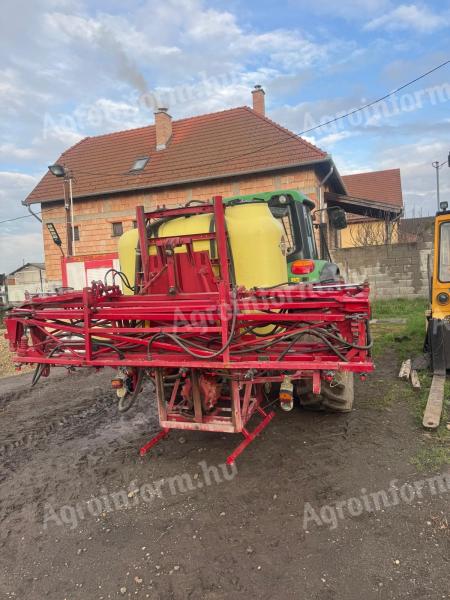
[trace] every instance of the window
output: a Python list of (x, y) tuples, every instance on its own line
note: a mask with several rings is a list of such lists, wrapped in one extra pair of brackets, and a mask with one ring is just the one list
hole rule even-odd
[(295, 249), (294, 237), (293, 230), (292, 222), (291, 211), (290, 207), (287, 207), (286, 214), (280, 219), (283, 227), (284, 235), (283, 240), (285, 248), (285, 255), (291, 254)]
[(112, 236), (115, 237), (121, 236), (123, 233), (123, 226), (122, 222), (116, 222), (112, 223)]
[(439, 259), (439, 280), (442, 282), (450, 282), (450, 222), (443, 222), (440, 227), (440, 236)]
[(307, 258), (317, 258), (317, 251), (314, 233), (313, 229), (312, 224), (311, 210), (302, 203), (301, 205), (301, 209), (305, 226), (306, 234), (306, 245), (309, 254)]
[[(73, 241), (79, 241), (80, 238), (79, 233), (79, 226), (74, 226), (73, 231)], [(72, 229), (70, 229), (71, 235), (72, 233)]]
[(143, 170), (149, 160), (149, 157), (141, 157), (136, 159), (130, 171), (131, 172), (139, 171)]
[(279, 195), (281, 196), (274, 195), (269, 201), (269, 208), (272, 214), (281, 224), (283, 231), (283, 235), (281, 243), (281, 248), (284, 255), (288, 256), (292, 254), (296, 251), (296, 234), (295, 227), (298, 228), (297, 219), (294, 220), (291, 204), (292, 196)]
[(137, 229), (138, 225), (136, 220), (133, 220), (132, 225), (134, 229)]

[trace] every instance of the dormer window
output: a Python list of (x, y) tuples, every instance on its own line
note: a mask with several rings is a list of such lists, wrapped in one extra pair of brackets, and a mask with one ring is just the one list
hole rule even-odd
[(143, 170), (149, 160), (149, 157), (141, 157), (136, 159), (131, 169), (130, 168), (130, 172), (134, 172)]

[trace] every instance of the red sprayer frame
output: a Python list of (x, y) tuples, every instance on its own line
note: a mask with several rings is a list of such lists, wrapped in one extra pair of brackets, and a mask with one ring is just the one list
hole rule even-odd
[[(268, 384), (282, 382), (287, 375), (290, 381), (311, 380), (313, 393), (320, 393), (322, 379), (331, 380), (338, 371), (350, 371), (363, 375), (373, 369), (367, 325), (370, 314), (367, 285), (327, 285), (295, 284), (247, 290), (232, 283), (224, 209), (221, 197), (215, 197), (213, 203), (147, 212), (140, 206), (137, 210), (140, 261), (133, 295), (123, 295), (118, 286), (94, 282), (89, 289), (46, 297), (36, 297), (10, 312), (6, 320), (7, 336), (18, 363), (38, 363), (46, 374), (44, 366), (89, 367), (114, 367), (134, 376), (143, 369), (154, 378), (162, 432), (140, 450), (142, 455), (172, 428), (242, 433), (245, 439), (227, 459), (232, 462), (273, 417), (273, 412), (265, 412), (265, 390)], [(162, 238), (149, 236), (148, 227), (157, 220), (212, 212), (215, 224), (215, 232)], [(256, 413), (263, 419), (251, 434), (245, 427)], [(212, 251), (195, 251), (194, 241), (209, 241)], [(175, 252), (182, 245), (185, 252)]]

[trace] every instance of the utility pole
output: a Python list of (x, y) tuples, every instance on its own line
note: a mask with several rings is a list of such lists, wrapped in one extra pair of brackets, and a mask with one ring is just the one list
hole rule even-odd
[(65, 217), (66, 225), (67, 247), (67, 256), (75, 256), (75, 230), (74, 219), (73, 196), (72, 184), (73, 176), (72, 172), (70, 170), (66, 169), (64, 165), (55, 164), (48, 167), (50, 173), (54, 176), (59, 178), (63, 178), (64, 200)]
[(63, 180), (64, 198), (65, 219), (66, 237), (66, 251), (68, 257), (73, 255), (73, 241), (72, 223), (70, 205), (70, 196), (68, 188), (68, 183), (69, 181), (65, 176)]
[(440, 175), (439, 171), (446, 163), (450, 168), (450, 151), (448, 157), (447, 161), (445, 161), (441, 163), (438, 162), (440, 161), (434, 161), (432, 164), (436, 171), (436, 190), (437, 208), (437, 212), (441, 211), (440, 210)]

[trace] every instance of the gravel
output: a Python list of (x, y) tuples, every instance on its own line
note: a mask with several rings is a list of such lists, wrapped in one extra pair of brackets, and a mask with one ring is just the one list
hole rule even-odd
[(21, 371), (16, 371), (13, 360), (13, 354), (9, 350), (8, 342), (3, 335), (6, 333), (6, 329), (0, 329), (0, 378), (18, 374), (22, 372), (22, 373), (32, 371), (34, 367), (23, 366)]

